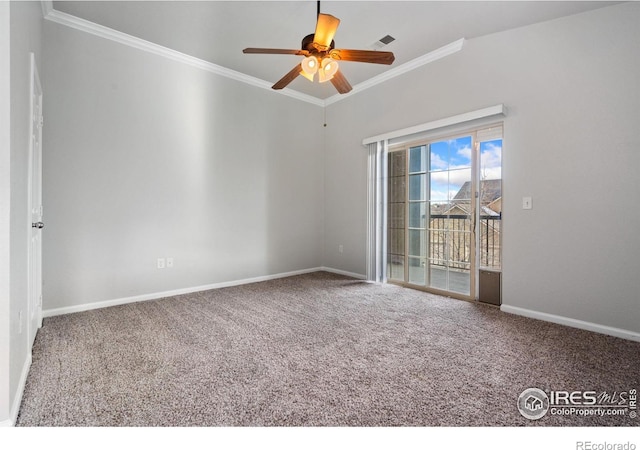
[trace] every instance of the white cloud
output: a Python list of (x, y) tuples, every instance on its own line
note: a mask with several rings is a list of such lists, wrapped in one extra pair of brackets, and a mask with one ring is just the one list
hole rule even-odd
[(466, 169), (455, 170), (440, 172), (435, 172), (431, 174), (431, 181), (440, 184), (449, 184), (451, 189), (453, 189), (453, 186), (461, 187), (465, 182), (471, 180), (471, 168), (464, 168)]
[(447, 169), (448, 167), (448, 163), (444, 160), (436, 153), (432, 152), (431, 155), (431, 170), (440, 170)]
[(461, 157), (468, 161), (467, 165), (469, 165), (471, 160), (471, 147), (467, 146), (466, 146), (457, 150), (456, 154)]
[(431, 196), (430, 200), (432, 201), (443, 202), (447, 202), (449, 199), (448, 195), (449, 193), (445, 190), (434, 190), (432, 191), (431, 192)]
[(501, 157), (502, 147), (494, 144), (487, 144), (481, 153), (481, 179), (501, 179), (501, 163), (502, 159)]

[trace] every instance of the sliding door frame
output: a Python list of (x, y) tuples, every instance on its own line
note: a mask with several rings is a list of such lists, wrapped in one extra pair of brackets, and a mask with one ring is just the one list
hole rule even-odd
[[(503, 122), (493, 122), (443, 133), (435, 133), (431, 136), (424, 137), (392, 145), (385, 145), (383, 154), (386, 162), (387, 155), (393, 152), (401, 151), (406, 152), (405, 165), (405, 176), (407, 180), (405, 188), (405, 201), (404, 222), (405, 226), (404, 259), (404, 281), (385, 279), (388, 283), (463, 300), (474, 301), (478, 300), (478, 273), (480, 265), (478, 248), (479, 242), (478, 234), (480, 217), (478, 211), (480, 207), (479, 191), (480, 175), (480, 142), (478, 138), (478, 133), (486, 129), (497, 127), (503, 127)], [(425, 145), (427, 149), (427, 192), (430, 192), (430, 172), (431, 144), (442, 141), (459, 138), (471, 136), (471, 181), (470, 202), (472, 206), (470, 213), (470, 240), (472, 244), (469, 250), (469, 295), (462, 293), (430, 287), (429, 244), (430, 237), (429, 226), (431, 211), (431, 199), (429, 194), (426, 199), (428, 216), (425, 220), (425, 234), (424, 245), (426, 245), (425, 254), (427, 262), (425, 269), (425, 286), (409, 282), (409, 240), (408, 236), (409, 222), (409, 166), (410, 162), (409, 149)], [(384, 217), (387, 217), (388, 211), (387, 197), (385, 193)], [(387, 264), (386, 247), (382, 254), (385, 259), (385, 268)], [(385, 170), (384, 174), (385, 186), (388, 174)], [(386, 223), (385, 219), (385, 235), (387, 234)]]
[[(366, 265), (368, 281), (382, 283), (395, 281), (387, 279), (387, 256), (386, 241), (387, 227), (382, 228), (382, 224), (386, 224), (387, 209), (386, 198), (387, 169), (386, 164), (389, 148), (397, 148), (411, 141), (436, 139), (459, 132), (463, 134), (465, 130), (477, 130), (493, 126), (498, 123), (503, 126), (503, 119), (507, 114), (507, 107), (503, 104), (495, 105), (443, 118), (405, 128), (398, 129), (362, 139), (362, 145), (368, 149), (367, 201)], [(458, 298), (458, 296), (447, 291), (431, 288), (427, 291)], [(421, 289), (419, 285), (408, 285), (412, 288)], [(380, 195), (380, 183), (382, 183), (382, 195)], [(477, 293), (477, 281), (474, 286)], [(381, 204), (382, 197), (386, 203)], [(469, 300), (470, 295), (463, 298)]]

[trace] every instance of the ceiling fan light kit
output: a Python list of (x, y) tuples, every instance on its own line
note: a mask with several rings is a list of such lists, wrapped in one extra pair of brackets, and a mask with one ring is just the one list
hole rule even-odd
[(341, 95), (353, 89), (339, 69), (338, 60), (382, 64), (388, 65), (392, 64), (395, 58), (392, 52), (387, 52), (364, 50), (357, 50), (335, 49), (335, 43), (333, 39), (341, 20), (331, 15), (320, 13), (320, 4), (318, 0), (318, 15), (315, 33), (306, 36), (302, 41), (301, 50), (274, 49), (264, 48), (245, 48), (242, 53), (263, 54), (287, 54), (304, 56), (303, 61), (272, 86), (273, 89), (282, 89), (300, 75), (313, 82), (317, 72), (319, 83), (330, 81)]
[(339, 68), (338, 63), (331, 58), (327, 57), (322, 60), (321, 64), (321, 68), (319, 74), (319, 81), (322, 82), (332, 80)]
[(329, 81), (332, 79), (339, 68), (338, 63), (330, 57), (324, 57), (320, 63), (315, 56), (309, 56), (302, 60), (301, 68), (302, 69), (300, 74), (309, 80), (313, 82), (315, 74), (318, 72), (319, 82), (324, 82)]
[(301, 74), (311, 81), (313, 81), (315, 73), (318, 71), (319, 62), (315, 56), (309, 56), (304, 58), (301, 64), (302, 68)]

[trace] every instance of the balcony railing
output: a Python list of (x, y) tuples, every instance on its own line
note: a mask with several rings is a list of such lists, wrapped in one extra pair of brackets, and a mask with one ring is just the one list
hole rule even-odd
[[(469, 270), (470, 266), (471, 232), (471, 222), (467, 215), (431, 215), (429, 231), (429, 252), (431, 265), (464, 270)], [(481, 215), (479, 226), (479, 263), (481, 268), (487, 268), (495, 270), (501, 270), (501, 253), (500, 248), (501, 216), (495, 216)]]

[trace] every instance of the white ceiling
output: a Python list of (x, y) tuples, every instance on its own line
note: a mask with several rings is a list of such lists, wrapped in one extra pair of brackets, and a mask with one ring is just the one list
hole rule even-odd
[[(298, 63), (301, 57), (286, 55), (246, 55), (241, 52), (244, 47), (258, 47), (299, 49), (303, 37), (315, 31), (317, 1), (237, 1), (53, 1), (54, 9), (263, 80), (273, 84)], [(468, 39), (615, 4), (604, 1), (322, 1), (321, 12), (337, 16), (341, 22), (335, 38), (336, 48), (371, 49), (372, 44), (387, 34), (397, 39), (382, 50), (394, 52), (396, 59), (392, 66), (347, 62), (340, 62), (342, 72), (354, 86), (392, 68), (424, 55), (461, 38)], [(312, 83), (300, 76), (287, 87), (323, 100), (337, 93), (330, 83)]]

